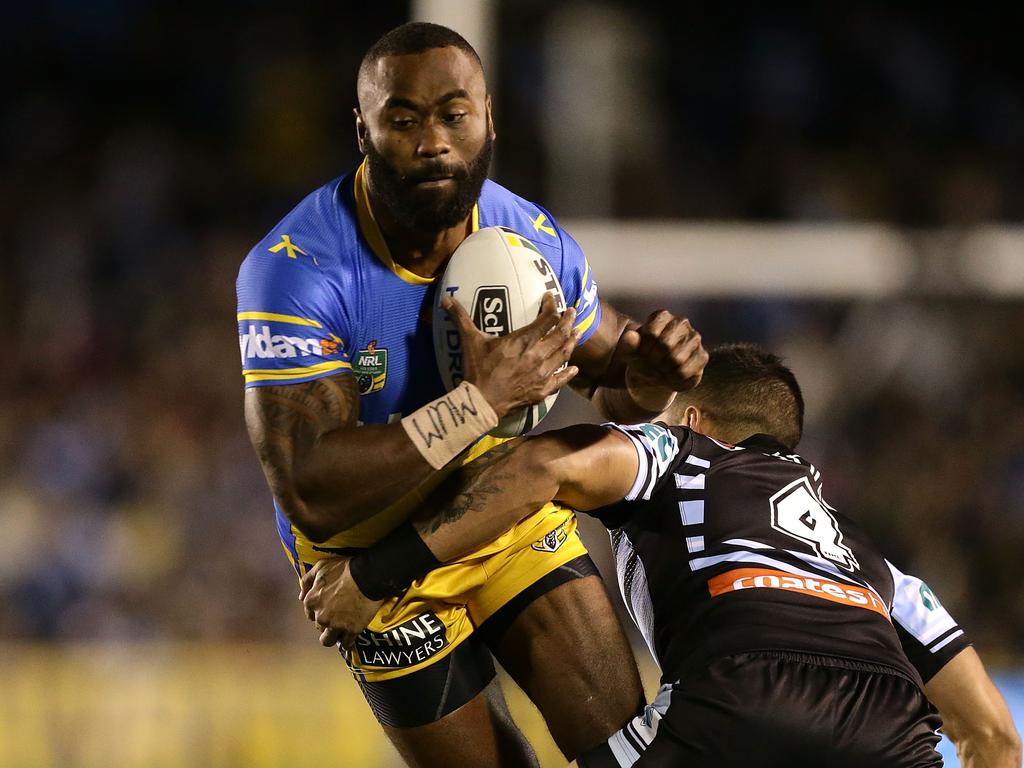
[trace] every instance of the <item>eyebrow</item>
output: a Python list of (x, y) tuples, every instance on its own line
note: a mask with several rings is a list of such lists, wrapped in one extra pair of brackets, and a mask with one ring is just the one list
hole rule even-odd
[[(415, 111), (419, 111), (420, 107), (418, 103), (408, 98), (397, 96), (391, 96), (385, 102), (384, 109), (399, 108), (403, 108)], [(452, 90), (446, 93), (439, 98), (436, 103), (439, 105), (458, 98), (470, 98), (469, 92), (462, 88)]]

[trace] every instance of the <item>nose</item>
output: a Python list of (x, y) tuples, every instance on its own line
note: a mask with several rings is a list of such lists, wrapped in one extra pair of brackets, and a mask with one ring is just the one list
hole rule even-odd
[(417, 154), (422, 157), (431, 158), (446, 154), (450, 151), (450, 144), (447, 132), (438, 120), (428, 120), (424, 125), (417, 147)]

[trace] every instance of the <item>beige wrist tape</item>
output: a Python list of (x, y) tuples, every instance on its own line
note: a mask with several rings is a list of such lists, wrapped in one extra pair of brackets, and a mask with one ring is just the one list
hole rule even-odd
[(668, 387), (658, 385), (642, 384), (637, 382), (634, 375), (631, 375), (631, 369), (627, 366), (625, 377), (626, 388), (629, 395), (636, 405), (645, 410), (655, 413), (662, 413), (671, 405), (675, 398), (676, 392)]
[(496, 427), (499, 420), (493, 409), (481, 393), (473, 384), (464, 381), (457, 387), (441, 397), (427, 404), (400, 420), (411, 441), (432, 467), (439, 470), (483, 434)]

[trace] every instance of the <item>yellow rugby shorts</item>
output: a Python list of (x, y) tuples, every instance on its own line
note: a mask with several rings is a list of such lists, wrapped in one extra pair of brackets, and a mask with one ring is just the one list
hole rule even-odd
[[(344, 654), (352, 673), (363, 682), (377, 682), (406, 676), (442, 660), (463, 642), (486, 620), (517, 595), (554, 570), (588, 552), (578, 534), (576, 517), (572, 510), (550, 503), (493, 542), (474, 553), (433, 571), (414, 583), (400, 596), (386, 601), (352, 649)], [(301, 552), (305, 570), (316, 560), (332, 556), (328, 553)]]

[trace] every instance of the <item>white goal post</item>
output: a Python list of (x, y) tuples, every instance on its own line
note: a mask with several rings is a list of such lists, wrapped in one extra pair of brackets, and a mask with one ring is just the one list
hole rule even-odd
[(863, 299), (916, 295), (971, 296), (1012, 299), (1024, 297), (1024, 226), (987, 226), (964, 230), (905, 230), (878, 224), (809, 224), (691, 223), (596, 219), (563, 222), (584, 249), (606, 295), (760, 297)]

